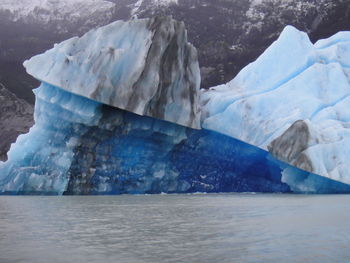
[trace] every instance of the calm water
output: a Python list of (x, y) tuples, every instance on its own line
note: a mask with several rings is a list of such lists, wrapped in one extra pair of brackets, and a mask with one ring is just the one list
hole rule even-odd
[(0, 197), (0, 263), (19, 262), (30, 262), (37, 263), (46, 262), (119, 262), (123, 263), (146, 262), (154, 263), (181, 262), (191, 263), (242, 262), (318, 262), (350, 262), (350, 196), (257, 195), (170, 195), (136, 196), (80, 197)]

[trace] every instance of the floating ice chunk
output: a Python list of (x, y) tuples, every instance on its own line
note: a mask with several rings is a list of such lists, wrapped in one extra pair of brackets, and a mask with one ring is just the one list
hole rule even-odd
[(198, 93), (200, 85), (200, 75), (196, 49), (187, 42), (187, 34), (184, 24), (167, 17), (149, 19), (132, 20), (127, 22), (119, 21), (89, 32), (80, 38), (74, 37), (59, 44), (44, 53), (24, 62), (27, 72), (39, 80), (73, 93), (89, 98), (102, 103), (130, 111), (140, 115), (145, 115), (194, 128), (200, 128), (200, 112), (198, 104)]

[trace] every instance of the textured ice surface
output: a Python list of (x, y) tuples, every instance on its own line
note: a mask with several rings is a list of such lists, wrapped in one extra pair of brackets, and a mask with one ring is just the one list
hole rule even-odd
[[(279, 38), (256, 62), (249, 65), (231, 82), (202, 93), (203, 117), (203, 130), (197, 130), (200, 116), (197, 103), (199, 82), (198, 64), (193, 47), (187, 43), (184, 26), (170, 18), (157, 18), (146, 20), (134, 20), (128, 23), (118, 22), (88, 33), (81, 38), (74, 38), (57, 45), (46, 53), (33, 58), (26, 63), (27, 71), (43, 82), (36, 91), (35, 124), (28, 134), (20, 136), (9, 152), (7, 163), (0, 163), (0, 189), (2, 193), (93, 194), (209, 192), (287, 192), (310, 193), (350, 193), (349, 178), (346, 169), (349, 141), (348, 126), (349, 60), (348, 33), (341, 33), (312, 45), (306, 34), (288, 26)], [(268, 149), (279, 161), (270, 155)]]
[(132, 20), (128, 22), (119, 21), (89, 32), (80, 38), (75, 37), (58, 44), (52, 49), (25, 62), (26, 69), (29, 74), (40, 80), (73, 93), (89, 98), (102, 103), (130, 111), (135, 113), (173, 122), (182, 125), (194, 128), (200, 128), (200, 113), (197, 101), (200, 84), (200, 76), (196, 49), (187, 42), (187, 34), (184, 24), (167, 17), (157, 17), (149, 19)]
[[(212, 131), (196, 130), (148, 117), (138, 115), (95, 102), (44, 83), (36, 91), (35, 126), (31, 128), (30, 133), (20, 136), (9, 152), (9, 160), (5, 163), (0, 163), (0, 188), (2, 193), (27, 194), (104, 194), (140, 193), (227, 192), (291, 192), (289, 191), (319, 193), (350, 192), (349, 186), (315, 175), (311, 175), (305, 172), (278, 162), (265, 151), (232, 138)], [(290, 168), (282, 173), (281, 166)]]
[(12, 193), (89, 194), (151, 193), (170, 192), (204, 192), (239, 191), (284, 192), (289, 191), (289, 186), (281, 182), (281, 171), (278, 165), (268, 159), (266, 152), (240, 142), (232, 138), (213, 132), (189, 129), (182, 126), (116, 109), (73, 94), (43, 83), (36, 91), (35, 125), (28, 134), (20, 136), (9, 152), (9, 160), (5, 163), (0, 164), (0, 188), (2, 192)]
[(306, 34), (288, 25), (284, 30), (278, 40), (271, 45), (257, 60), (246, 67), (229, 83), (213, 88), (203, 93), (201, 98), (203, 107), (203, 128), (214, 130), (241, 140), (269, 151), (279, 159), (305, 170), (311, 172), (346, 183), (350, 183), (350, 175), (348, 167), (350, 160), (350, 97), (350, 32), (341, 32), (328, 39), (322, 40), (313, 45)]

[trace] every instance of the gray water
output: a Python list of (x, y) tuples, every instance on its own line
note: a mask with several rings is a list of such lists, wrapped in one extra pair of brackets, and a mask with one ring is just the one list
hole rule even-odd
[(157, 263), (184, 262), (188, 263), (245, 262), (319, 262), (350, 262), (350, 196), (338, 195), (329, 196), (228, 194), (226, 195), (165, 195), (143, 196), (104, 196), (22, 197), (0, 196), (0, 263), (21, 262), (46, 263), (65, 262), (119, 262), (124, 263), (144, 262)]

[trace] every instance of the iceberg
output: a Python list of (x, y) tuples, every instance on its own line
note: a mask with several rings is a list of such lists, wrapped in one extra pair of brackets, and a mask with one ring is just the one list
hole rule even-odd
[[(331, 54), (325, 50), (335, 45), (340, 46), (348, 36), (344, 33), (312, 46), (306, 35), (291, 27), (287, 27), (278, 41), (255, 62), (247, 67), (229, 84), (213, 88), (208, 91), (199, 91), (200, 80), (198, 62), (195, 48), (188, 42), (184, 25), (167, 16), (148, 19), (133, 20), (126, 22), (119, 21), (90, 32), (80, 38), (73, 38), (56, 45), (52, 49), (25, 62), (26, 71), (43, 83), (35, 91), (36, 100), (34, 114), (35, 124), (28, 133), (20, 136), (10, 149), (7, 162), (0, 163), (0, 194), (127, 194), (165, 193), (221, 192), (350, 193), (350, 186), (346, 181), (316, 173), (312, 157), (305, 152), (309, 144), (317, 142), (321, 145), (325, 128), (321, 129), (323, 104), (327, 102), (333, 110), (341, 107), (339, 98), (346, 95), (346, 79), (338, 69), (346, 69), (346, 51), (336, 50)], [(290, 54), (287, 44), (294, 44), (293, 55), (288, 63)], [(333, 139), (340, 134), (329, 129), (328, 137)], [(332, 83), (338, 83), (335, 92), (327, 90)], [(324, 159), (328, 166), (332, 163), (332, 159)], [(327, 62), (317, 67), (321, 59)], [(305, 83), (309, 83), (310, 87), (306, 92)], [(270, 67), (276, 74), (268, 74)], [(342, 62), (334, 63), (335, 58)]]
[(24, 65), (28, 73), (41, 81), (60, 88), (75, 94), (83, 96), (99, 102), (142, 115), (157, 118), (193, 128), (200, 128), (200, 112), (197, 101), (200, 84), (200, 74), (196, 49), (187, 40), (187, 33), (183, 22), (178, 22), (169, 17), (157, 17), (150, 19), (136, 19), (128, 22), (118, 21), (91, 31), (80, 38), (75, 37), (54, 46), (54, 48), (25, 62)]
[(277, 162), (271, 159), (267, 152), (224, 135), (214, 132), (189, 128), (176, 124), (118, 109), (66, 91), (44, 83), (34, 91), (36, 96), (35, 113), (35, 124), (28, 134), (21, 135), (8, 154), (8, 162), (0, 164), (0, 190), (4, 194), (122, 194), (214, 192), (291, 192), (290, 187), (281, 181), (281, 169)]
[(346, 184), (350, 184), (350, 175), (348, 167), (350, 152), (350, 122), (350, 32), (341, 32), (327, 39), (321, 40), (313, 45), (306, 34), (291, 26), (287, 26), (276, 41), (255, 61), (242, 70), (233, 80), (226, 84), (202, 92), (201, 100), (203, 115), (203, 128), (219, 132), (243, 141), (268, 151), (278, 159), (308, 172)]

